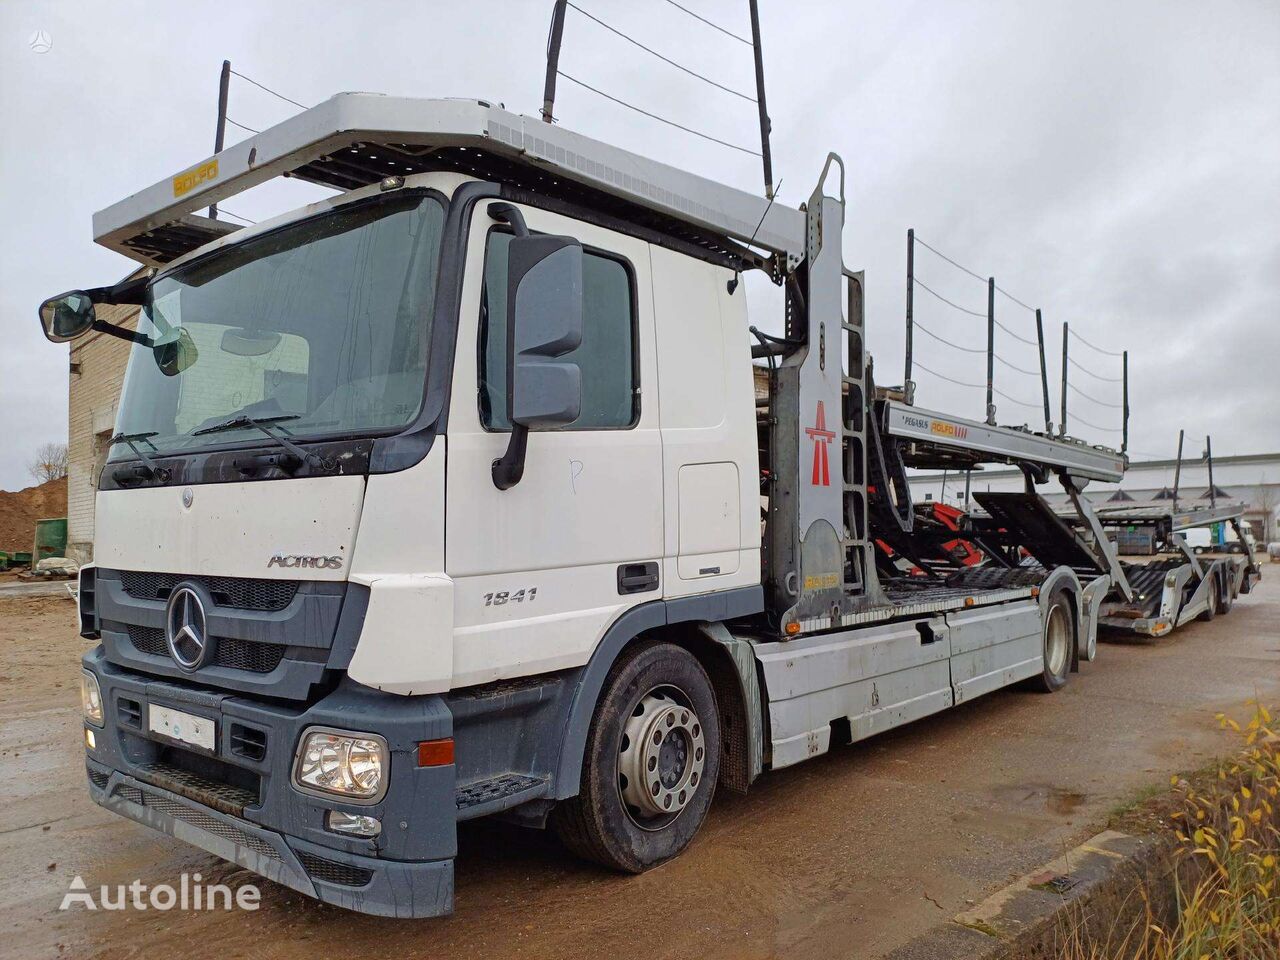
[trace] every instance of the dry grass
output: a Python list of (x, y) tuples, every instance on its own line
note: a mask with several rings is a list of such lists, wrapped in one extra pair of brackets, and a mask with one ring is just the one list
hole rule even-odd
[(1080, 923), (1062, 946), (1062, 957), (1072, 960), (1277, 960), (1280, 956), (1280, 735), (1270, 712), (1259, 702), (1250, 702), (1252, 717), (1245, 726), (1222, 714), (1217, 719), (1222, 727), (1240, 734), (1243, 750), (1198, 787), (1181, 778), (1173, 778), (1174, 811), (1169, 815), (1177, 835), (1177, 846), (1169, 874), (1173, 887), (1173, 902), (1144, 882), (1133, 893), (1140, 901), (1139, 920), (1108, 931), (1101, 944)]

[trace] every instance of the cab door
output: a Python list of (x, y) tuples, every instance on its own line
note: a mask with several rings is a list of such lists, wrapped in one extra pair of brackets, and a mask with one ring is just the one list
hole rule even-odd
[(663, 550), (663, 483), (648, 243), (527, 205), (519, 208), (531, 232), (573, 236), (583, 244), (584, 328), (582, 344), (569, 356), (581, 366), (583, 389), (581, 415), (572, 425), (530, 432), (522, 480), (504, 491), (493, 485), (492, 465), (507, 449), (505, 341), (506, 252), (511, 228), (490, 218), (485, 200), (476, 206), (470, 229), (447, 436), (446, 572), (454, 579), (454, 686), (584, 664), (607, 627), (628, 607), (661, 597), (660, 569)]

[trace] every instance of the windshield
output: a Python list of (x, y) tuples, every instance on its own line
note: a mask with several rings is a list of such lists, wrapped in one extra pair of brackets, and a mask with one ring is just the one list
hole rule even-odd
[[(169, 453), (263, 438), (250, 421), (225, 426), (233, 417), (278, 418), (278, 431), (300, 439), (392, 432), (412, 422), (422, 402), (444, 210), (440, 202), (420, 192), (405, 191), (353, 203), (196, 260), (153, 282), (139, 318), (139, 331), (155, 343), (133, 346), (116, 422), (119, 435), (141, 438), (143, 451)], [(115, 443), (111, 459), (134, 457), (127, 443)]]

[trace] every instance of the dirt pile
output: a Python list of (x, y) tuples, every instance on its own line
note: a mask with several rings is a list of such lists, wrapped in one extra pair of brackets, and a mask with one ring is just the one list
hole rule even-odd
[(35, 521), (39, 519), (65, 517), (67, 513), (67, 480), (62, 478), (14, 492), (0, 491), (0, 550), (8, 552), (31, 551), (33, 546)]

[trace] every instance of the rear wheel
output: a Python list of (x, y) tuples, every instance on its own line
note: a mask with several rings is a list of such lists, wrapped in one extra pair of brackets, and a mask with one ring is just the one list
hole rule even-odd
[(1042, 629), (1043, 667), (1041, 676), (1035, 679), (1035, 686), (1045, 692), (1053, 692), (1061, 688), (1067, 683), (1071, 664), (1071, 653), (1077, 642), (1072, 596), (1065, 587), (1059, 586), (1053, 590), (1046, 603)]
[(672, 644), (660, 643), (642, 647), (615, 666), (606, 684), (589, 732), (579, 794), (553, 810), (552, 825), (564, 843), (578, 855), (618, 870), (637, 873), (675, 857), (689, 844), (705, 817), (713, 798), (720, 757), (720, 736), (717, 706), (709, 678), (692, 653)]

